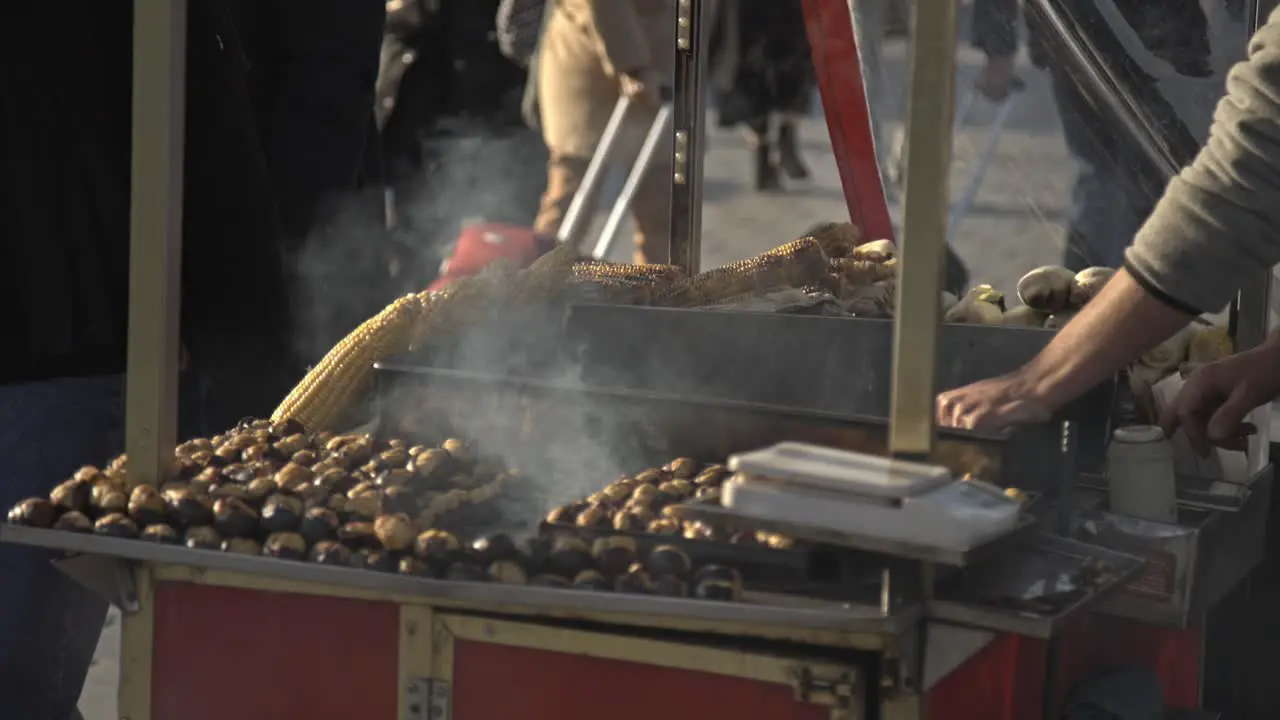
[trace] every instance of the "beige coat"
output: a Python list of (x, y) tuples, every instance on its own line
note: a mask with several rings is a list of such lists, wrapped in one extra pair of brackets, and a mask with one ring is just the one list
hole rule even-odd
[(618, 97), (620, 73), (652, 69), (669, 84), (673, 75), (676, 0), (551, 0), (556, 6), (552, 9), (540, 47), (537, 68), (541, 126), (546, 144), (553, 154), (570, 157), (586, 158), (592, 154)]

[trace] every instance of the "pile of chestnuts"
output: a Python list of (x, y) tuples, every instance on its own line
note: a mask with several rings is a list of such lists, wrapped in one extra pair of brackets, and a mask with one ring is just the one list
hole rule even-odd
[(581, 501), (555, 507), (544, 519), (546, 525), (556, 528), (664, 536), (680, 536), (688, 539), (728, 542), (736, 544), (761, 545), (777, 549), (789, 549), (793, 544), (791, 539), (774, 533), (741, 531), (731, 532), (701, 521), (681, 521), (669, 508), (673, 505), (695, 499), (710, 501), (718, 499), (721, 486), (732, 474), (723, 464), (702, 465), (691, 458), (675, 458), (662, 467), (649, 468), (632, 476), (623, 476)]
[(493, 498), (518, 475), (474, 453), (463, 440), (447, 439), (438, 447), (412, 446), (400, 439), (381, 440), (368, 435), (308, 434), (298, 422), (247, 419), (223, 435), (191, 440), (176, 447), (171, 478), (158, 487), (130, 482), (126, 456), (115, 457), (105, 468), (84, 467), (46, 497), (25, 499), (10, 510), (7, 520), (13, 524), (180, 545), (192, 548), (331, 563), (379, 565), (387, 561), (386, 553), (403, 553), (445, 519)]

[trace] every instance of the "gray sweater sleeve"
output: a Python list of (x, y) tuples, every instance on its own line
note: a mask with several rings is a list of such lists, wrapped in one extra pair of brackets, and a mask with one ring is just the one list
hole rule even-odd
[(1177, 306), (1196, 311), (1218, 311), (1230, 301), (1248, 274), (1280, 263), (1280, 10), (1276, 10), (1250, 41), (1247, 60), (1235, 66), (1228, 75), (1226, 96), (1217, 105), (1208, 142), (1191, 165), (1174, 178), (1126, 254), (1126, 268), (1148, 290)]

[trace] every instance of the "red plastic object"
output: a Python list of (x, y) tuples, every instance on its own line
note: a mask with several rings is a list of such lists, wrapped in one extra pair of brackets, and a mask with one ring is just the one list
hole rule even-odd
[(1117, 665), (1138, 665), (1151, 668), (1159, 678), (1165, 694), (1166, 705), (1172, 709), (1186, 710), (1199, 708), (1200, 684), (1200, 651), (1201, 631), (1195, 627), (1184, 629), (1160, 627), (1122, 618), (1100, 615), (1086, 615), (1067, 629), (1058, 640), (1060, 697), (1054, 699), (1058, 707), (1062, 707), (1071, 688), (1098, 672)]
[(497, 720), (509, 718), (555, 718), (559, 720), (651, 720), (659, 717), (674, 720), (827, 720), (829, 708), (797, 702), (788, 686), (720, 675), (504, 645), (458, 640), (454, 648), (452, 720)]
[(526, 267), (554, 247), (554, 239), (540, 235), (526, 227), (497, 223), (482, 223), (465, 227), (456, 241), (452, 252), (442, 265), (439, 278), (428, 288), (433, 291), (441, 289), (454, 280), (476, 274), (490, 263), (500, 260), (508, 260), (518, 267)]
[(998, 636), (986, 647), (938, 682), (931, 690), (929, 700), (929, 715), (932, 720), (1038, 720), (1042, 717), (1047, 645), (1043, 641), (1006, 634)]
[(894, 234), (875, 151), (867, 100), (848, 0), (803, 0), (806, 28), (818, 86), (821, 94), (831, 142), (851, 220), (869, 239), (893, 239)]
[(362, 720), (396, 720), (398, 714), (399, 608), (394, 604), (306, 595), (243, 590), (182, 583), (163, 583), (156, 587), (151, 691), (153, 720), (315, 720), (319, 718), (358, 718)]

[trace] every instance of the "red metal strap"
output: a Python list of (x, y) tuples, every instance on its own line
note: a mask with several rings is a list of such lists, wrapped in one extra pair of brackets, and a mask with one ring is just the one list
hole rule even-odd
[(848, 0), (803, 0), (807, 34), (833, 150), (851, 220), (870, 239), (893, 238), (893, 230), (879, 168), (876, 158), (867, 101)]

